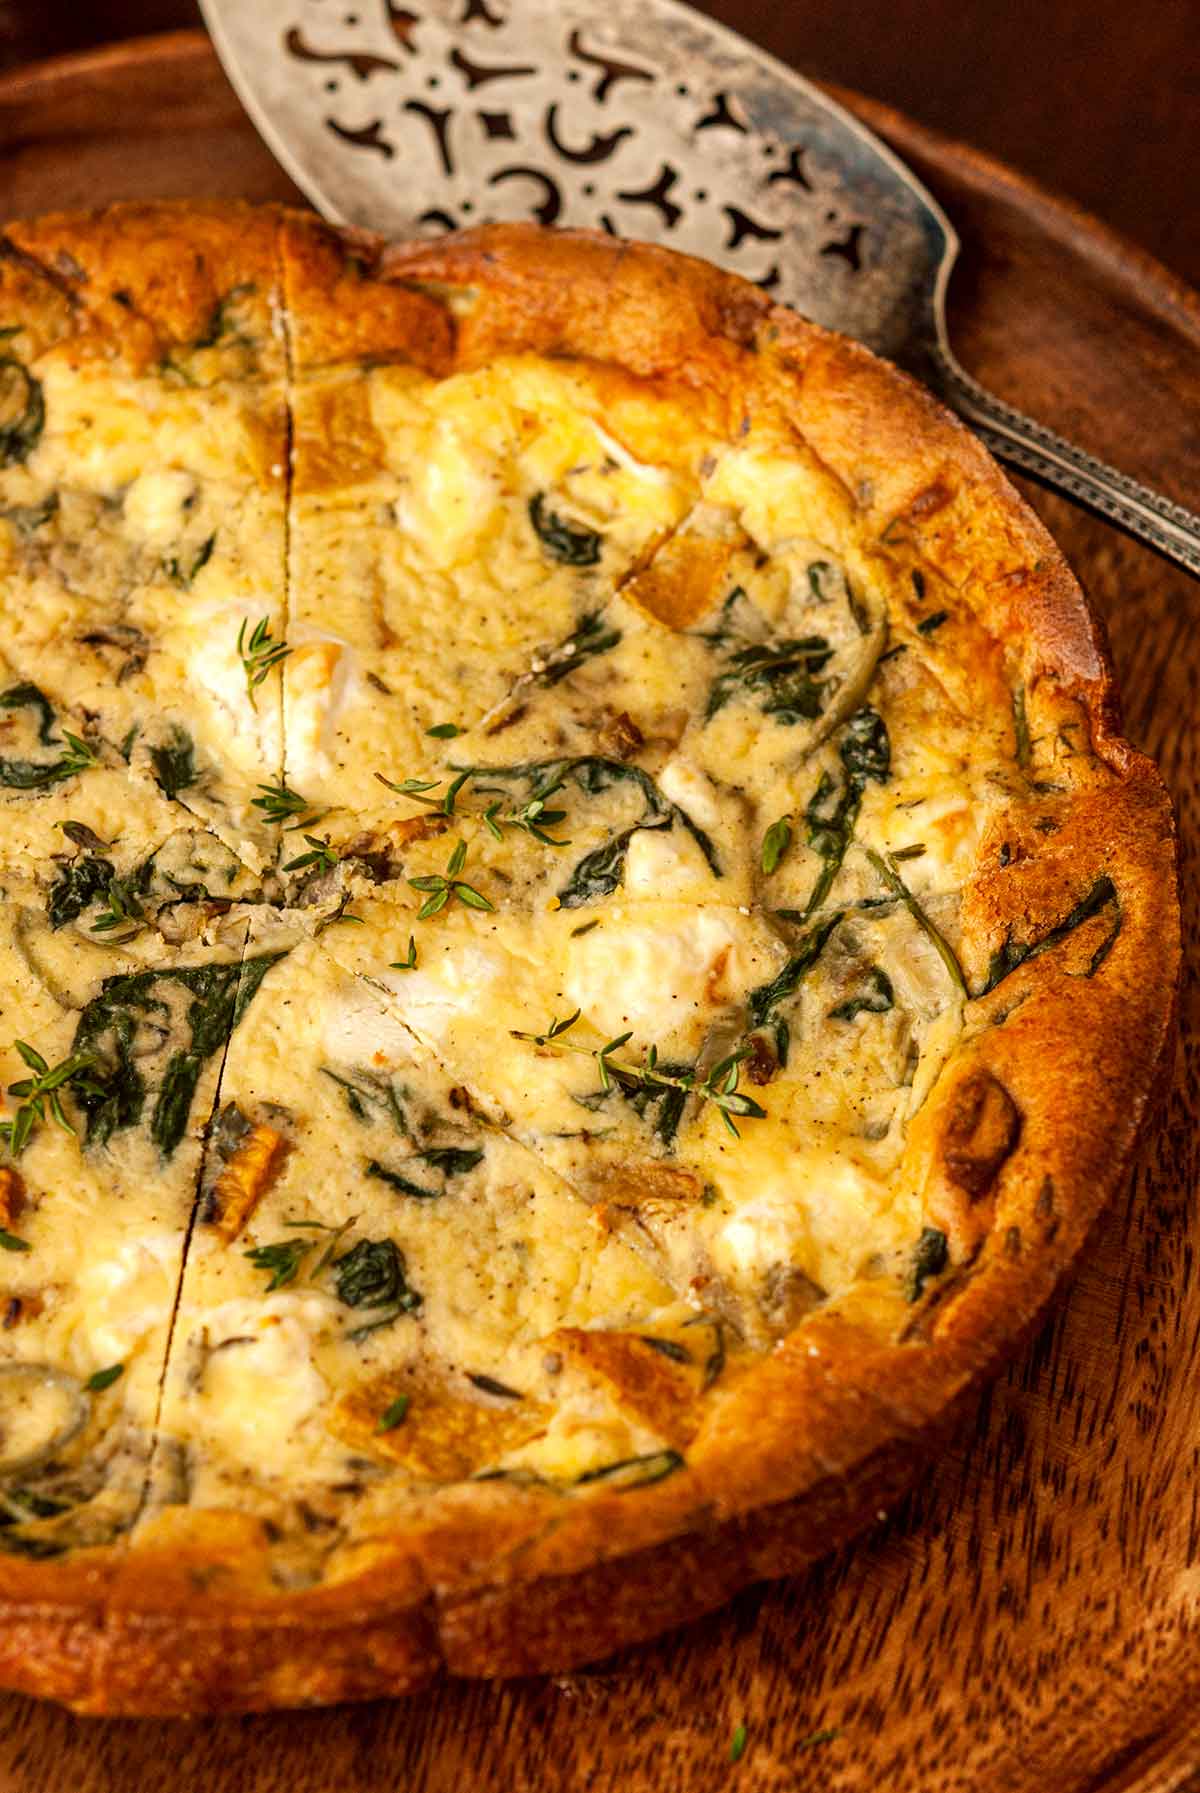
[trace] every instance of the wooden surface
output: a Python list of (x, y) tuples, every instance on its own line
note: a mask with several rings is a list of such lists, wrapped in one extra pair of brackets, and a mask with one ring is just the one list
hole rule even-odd
[[(1200, 588), (1064, 504), (1035, 496), (1109, 623), (1132, 738), (1158, 756), (1180, 808), (1189, 956), (1181, 1048), (1163, 1119), (1146, 1140), (1131, 1187), (1101, 1223), (1070, 1293), (899, 1513), (801, 1579), (748, 1591), (717, 1616), (583, 1675), (497, 1686), (447, 1683), (406, 1703), (198, 1724), (81, 1721), (21, 1699), (0, 1700), (0, 1789), (196, 1793), (474, 1793), (475, 1789), (707, 1792), (712, 1789), (1034, 1793), (1196, 1793), (1200, 1786), (1200, 1229), (1200, 904), (1194, 848), (1200, 809)], [(968, 258), (955, 287), (952, 330), (966, 363), (1005, 394), (1119, 463), (1200, 505), (1200, 304), (1155, 267), (998, 169), (856, 101), (922, 170), (964, 233)], [(179, 40), (10, 80), (0, 90), (5, 212), (142, 194), (288, 195), (200, 39)], [(729, 1743), (744, 1723), (745, 1753), (731, 1765)]]

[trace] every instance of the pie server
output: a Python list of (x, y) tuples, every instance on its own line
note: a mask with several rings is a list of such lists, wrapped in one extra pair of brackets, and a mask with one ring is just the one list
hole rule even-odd
[(1094, 458), (988, 393), (957, 363), (948, 342), (944, 297), (960, 243), (942, 208), (885, 145), (818, 89), (729, 30), (670, 0), (416, 0), (200, 0), (218, 53), (248, 112), (285, 169), (325, 217), (408, 239), (499, 218), (588, 227), (657, 241), (737, 271), (817, 322), (849, 334), (929, 382), (998, 457), (1091, 509), (1194, 574), (1200, 574), (1200, 517)]

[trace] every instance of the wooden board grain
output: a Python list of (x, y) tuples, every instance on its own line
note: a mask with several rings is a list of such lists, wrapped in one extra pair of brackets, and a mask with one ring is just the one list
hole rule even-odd
[[(1131, 738), (1158, 757), (1180, 810), (1188, 965), (1182, 999), (1182, 1040), (1161, 1120), (1146, 1137), (1129, 1189), (1102, 1220), (1071, 1290), (899, 1512), (801, 1578), (748, 1591), (711, 1618), (581, 1675), (500, 1685), (444, 1684), (408, 1702), (197, 1724), (80, 1720), (17, 1698), (0, 1700), (0, 1789), (196, 1793), (469, 1793), (476, 1789), (706, 1792), (735, 1785), (762, 1793), (888, 1789), (888, 1793), (1195, 1793), (1200, 1786), (1200, 1245), (1200, 878), (1194, 853), (1200, 815), (1200, 587), (1061, 502), (1031, 494), (1077, 567), (1111, 632)], [(1200, 303), (1145, 258), (1004, 170), (865, 102), (851, 102), (919, 167), (963, 231), (967, 254), (953, 293), (953, 333), (967, 364), (1003, 394), (1132, 471), (1200, 507)], [(295, 197), (246, 123), (203, 39), (186, 33), (7, 77), (0, 85), (0, 204), (5, 214), (149, 195)], [(731, 1764), (730, 1741), (744, 1723), (745, 1752)]]

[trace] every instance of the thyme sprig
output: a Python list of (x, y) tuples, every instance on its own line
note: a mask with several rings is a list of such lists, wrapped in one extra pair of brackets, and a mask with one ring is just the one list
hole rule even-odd
[(72, 1055), (52, 1068), (43, 1056), (25, 1041), (16, 1040), (15, 1049), (34, 1075), (8, 1085), (8, 1093), (22, 1099), (13, 1119), (0, 1122), (0, 1136), (15, 1156), (21, 1153), (38, 1125), (46, 1122), (48, 1108), (50, 1117), (60, 1129), (74, 1136), (75, 1128), (64, 1112), (60, 1091), (92, 1066), (93, 1060), (88, 1054)]
[(425, 894), (425, 900), (418, 912), (417, 920), (424, 920), (438, 913), (454, 898), (468, 908), (491, 912), (495, 907), (488, 898), (458, 876), (467, 858), (467, 843), (461, 839), (456, 842), (447, 864), (445, 874), (433, 874), (407, 880), (411, 887)]
[(293, 651), (283, 639), (277, 640), (271, 636), (268, 617), (262, 617), (254, 627), (247, 641), (246, 634), (248, 619), (242, 620), (237, 641), (237, 651), (241, 660), (246, 681), (247, 694), (253, 708), (257, 708), (255, 692), (275, 668), (279, 666)]
[(553, 1019), (542, 1034), (510, 1029), (513, 1038), (536, 1045), (592, 1058), (597, 1064), (602, 1090), (606, 1095), (614, 1086), (629, 1094), (651, 1093), (670, 1088), (715, 1105), (728, 1132), (735, 1138), (741, 1137), (732, 1116), (766, 1119), (766, 1112), (758, 1102), (738, 1089), (740, 1064), (751, 1054), (747, 1045), (724, 1057), (702, 1080), (696, 1071), (672, 1073), (660, 1069), (658, 1049), (651, 1043), (639, 1065), (614, 1057), (632, 1038), (632, 1032), (623, 1033), (597, 1049), (561, 1038), (582, 1018), (580, 1009), (561, 1019)]
[(293, 821), (298, 828), (315, 823), (319, 815), (307, 799), (284, 784), (269, 784), (260, 782), (258, 788), (262, 795), (252, 799), (252, 806), (263, 811), (265, 821), (279, 825)]
[(319, 867), (322, 871), (334, 869), (340, 861), (340, 853), (329, 844), (328, 840), (307, 833), (303, 836), (309, 846), (310, 850), (299, 855), (281, 867), (285, 873), (312, 867)]
[[(517, 827), (541, 843), (555, 847), (569, 845), (571, 841), (553, 837), (547, 830), (560, 824), (566, 817), (566, 810), (547, 808), (547, 799), (564, 782), (560, 778), (518, 807), (505, 808), (499, 797), (490, 803), (479, 818), (497, 841), (502, 840), (504, 827)], [(442, 781), (411, 778), (401, 781), (393, 781), (377, 773), (376, 778), (388, 789), (447, 816), (457, 815), (457, 799), (463, 788), (474, 775), (475, 769), (469, 767), (460, 771), (441, 796), (428, 796), (429, 792), (436, 791)]]

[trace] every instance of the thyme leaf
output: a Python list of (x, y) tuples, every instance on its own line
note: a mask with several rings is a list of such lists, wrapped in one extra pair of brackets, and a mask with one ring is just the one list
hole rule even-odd
[(716, 1107), (728, 1132), (735, 1138), (741, 1137), (733, 1118), (766, 1118), (766, 1112), (759, 1103), (738, 1089), (739, 1066), (751, 1054), (748, 1046), (725, 1057), (701, 1080), (694, 1069), (672, 1069), (660, 1062), (657, 1046), (649, 1045), (639, 1065), (615, 1057), (633, 1036), (628, 1032), (609, 1041), (602, 1047), (594, 1048), (561, 1038), (578, 1022), (580, 1011), (561, 1020), (553, 1020), (541, 1035), (512, 1029), (511, 1037), (537, 1046), (590, 1057), (598, 1064), (602, 1094), (608, 1094), (614, 1086), (629, 1096), (661, 1095), (664, 1091), (679, 1091), (684, 1101), (691, 1095)]
[(265, 1292), (270, 1293), (295, 1281), (302, 1263), (315, 1247), (315, 1240), (294, 1239), (252, 1248), (242, 1253), (256, 1268), (270, 1273)]
[(242, 663), (248, 697), (253, 708), (257, 709), (256, 690), (276, 667), (280, 666), (293, 651), (283, 639), (276, 640), (271, 634), (269, 617), (264, 616), (255, 625), (247, 640), (246, 635), (248, 619), (242, 619), (237, 640), (237, 651)]
[(125, 1365), (121, 1363), (116, 1363), (101, 1370), (94, 1372), (83, 1385), (86, 1392), (92, 1393), (101, 1392), (115, 1384), (124, 1373)]
[(681, 1453), (673, 1449), (665, 1449), (625, 1459), (584, 1472), (576, 1478), (576, 1485), (583, 1485), (604, 1481), (618, 1480), (619, 1492), (627, 1492), (656, 1483), (684, 1466), (685, 1460)]
[(74, 1136), (75, 1128), (63, 1110), (61, 1092), (71, 1084), (79, 1084), (94, 1062), (90, 1054), (76, 1052), (52, 1068), (39, 1052), (25, 1041), (15, 1040), (15, 1049), (34, 1075), (8, 1085), (8, 1093), (21, 1099), (13, 1118), (0, 1123), (0, 1135), (14, 1156), (19, 1156), (38, 1126), (46, 1123), (48, 1116), (63, 1131)]
[(475, 888), (458, 877), (467, 857), (467, 844), (460, 838), (453, 848), (444, 874), (431, 874), (407, 880), (411, 887), (425, 894), (425, 900), (418, 911), (417, 920), (425, 920), (438, 913), (454, 898), (469, 909), (491, 912), (495, 909), (493, 903)]
[(771, 824), (764, 835), (761, 852), (761, 865), (764, 875), (770, 876), (775, 872), (791, 846), (793, 835), (791, 819), (789, 815), (784, 815)]
[(265, 820), (272, 823), (280, 824), (302, 817), (309, 821), (315, 820), (312, 807), (306, 799), (282, 783), (273, 785), (260, 782), (257, 788), (264, 794), (252, 800), (252, 806), (263, 811)]
[(410, 1405), (410, 1397), (403, 1393), (390, 1403), (381, 1416), (375, 1428), (377, 1434), (389, 1432), (397, 1428), (405, 1421)]

